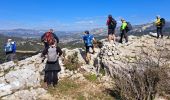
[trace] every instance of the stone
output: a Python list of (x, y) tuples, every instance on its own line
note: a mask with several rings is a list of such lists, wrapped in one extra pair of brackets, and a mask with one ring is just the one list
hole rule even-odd
[(0, 97), (11, 94), (13, 92), (11, 90), (12, 86), (7, 84), (2, 83), (1, 85), (0, 83)]

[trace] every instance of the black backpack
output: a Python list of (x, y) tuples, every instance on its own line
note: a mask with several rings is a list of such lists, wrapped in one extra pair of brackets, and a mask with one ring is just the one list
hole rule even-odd
[(165, 20), (164, 18), (159, 19), (161, 20), (161, 26), (165, 26), (166, 21)]
[(133, 29), (131, 23), (130, 22), (126, 22), (127, 24), (126, 31), (128, 32), (132, 30)]
[(110, 23), (109, 24), (109, 29), (115, 29), (117, 25), (117, 23), (115, 19), (112, 19)]

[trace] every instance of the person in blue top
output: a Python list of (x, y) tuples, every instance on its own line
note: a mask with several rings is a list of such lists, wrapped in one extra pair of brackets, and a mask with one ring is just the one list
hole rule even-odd
[(8, 39), (7, 43), (5, 44), (4, 49), (6, 56), (6, 61), (13, 61), (16, 55), (15, 56), (16, 50), (16, 42), (12, 41), (12, 39)]
[(93, 55), (95, 52), (93, 42), (94, 41), (95, 42), (96, 41), (93, 35), (88, 32), (90, 31), (86, 31), (84, 32), (85, 36), (84, 34), (83, 39), (85, 45), (86, 51), (86, 60), (88, 64), (91, 59), (90, 54), (90, 49), (91, 47), (93, 51)]

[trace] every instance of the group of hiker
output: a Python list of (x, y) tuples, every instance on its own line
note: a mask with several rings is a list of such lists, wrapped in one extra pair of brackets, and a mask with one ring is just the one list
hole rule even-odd
[[(57, 85), (58, 81), (58, 71), (59, 73), (61, 69), (59, 63), (59, 58), (62, 54), (62, 50), (61, 49), (58, 45), (59, 41), (59, 39), (54, 32), (53, 29), (51, 29), (47, 32), (42, 35), (41, 40), (44, 44), (44, 49), (41, 55), (42, 59), (43, 57), (42, 62), (46, 61), (45, 60), (46, 57), (47, 59), (44, 71), (45, 71), (44, 81), (47, 87), (52, 85), (53, 86), (55, 87)], [(94, 47), (94, 42), (96, 42), (96, 39), (95, 39), (93, 34), (90, 34), (90, 32), (88, 30), (84, 32), (84, 36), (82, 38), (84, 42), (86, 54), (86, 60), (88, 64), (89, 62), (91, 57), (90, 56), (90, 49), (92, 50), (92, 54), (96, 53), (95, 52)], [(109, 15), (108, 18), (107, 22), (108, 30), (108, 41), (111, 43), (113, 40), (115, 43), (116, 39), (115, 32), (117, 26), (117, 22), (116, 21), (112, 16), (113, 15)], [(125, 42), (127, 43), (128, 41), (128, 37), (127, 33), (131, 30), (132, 30), (132, 25), (124, 19), (121, 19), (122, 24), (120, 28), (121, 33), (120, 36), (119, 43), (123, 43), (123, 38), (125, 38)], [(8, 41), (5, 45), (5, 50), (7, 57), (8, 61), (9, 61), (13, 60), (15, 55), (16, 49), (16, 43), (14, 42), (10, 39), (8, 39)], [(157, 20), (156, 20), (155, 24), (157, 28), (157, 38), (159, 38), (160, 34), (163, 39), (163, 36), (162, 29), (165, 24), (165, 20), (161, 18), (159, 17), (161, 16), (157, 16)]]

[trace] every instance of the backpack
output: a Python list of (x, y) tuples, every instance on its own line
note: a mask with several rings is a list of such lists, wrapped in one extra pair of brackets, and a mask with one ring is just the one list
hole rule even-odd
[(55, 37), (54, 39), (53, 33), (49, 32), (46, 32), (43, 40), (45, 41), (49, 44), (51, 44), (55, 42)]
[(6, 43), (5, 48), (5, 52), (12, 52), (13, 50), (13, 44), (11, 43)]
[(117, 24), (116, 20), (114, 19), (113, 18), (109, 24), (109, 29), (115, 29)]
[(48, 49), (47, 57), (47, 61), (52, 62), (53, 62), (57, 61), (59, 56), (58, 56), (57, 52), (57, 48), (55, 47), (51, 47), (51, 45)]
[(127, 31), (128, 32), (132, 30), (132, 26), (130, 22), (127, 22), (126, 32)]
[(92, 46), (93, 44), (93, 35), (87, 35), (86, 37), (85, 35), (84, 42), (85, 40), (85, 45), (88, 46)]
[(164, 18), (159, 19), (161, 20), (161, 26), (165, 26), (166, 21), (165, 20)]

